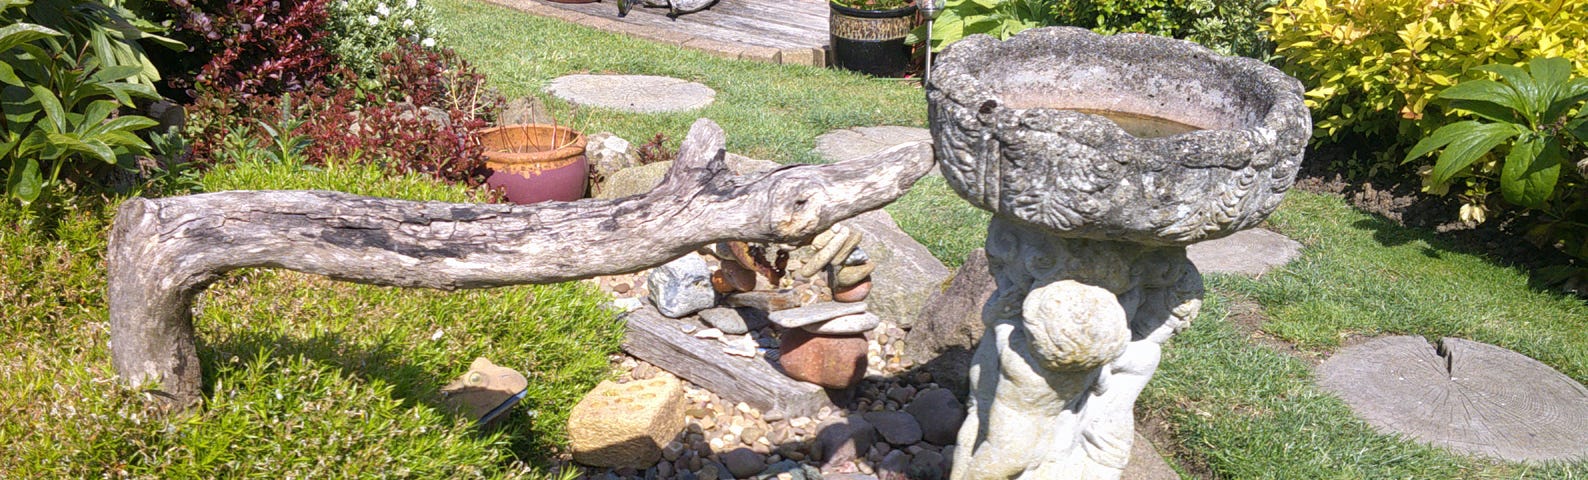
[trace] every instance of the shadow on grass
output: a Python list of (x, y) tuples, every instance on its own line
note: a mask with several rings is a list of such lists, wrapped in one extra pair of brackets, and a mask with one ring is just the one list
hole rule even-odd
[(244, 361), (263, 356), (278, 358), (302, 357), (317, 363), (333, 366), (347, 374), (365, 381), (377, 380), (393, 386), (392, 396), (402, 401), (405, 408), (420, 405), (429, 406), (452, 418), (458, 416), (440, 400), (439, 388), (451, 379), (445, 379), (405, 358), (408, 352), (389, 342), (366, 345), (337, 334), (323, 334), (305, 338), (277, 334), (249, 331), (230, 335), (217, 342), (206, 342), (200, 337), (198, 351), (203, 373), (203, 391), (206, 398), (213, 398), (216, 376), (225, 364), (233, 362), (234, 358)]
[(1527, 286), (1533, 291), (1552, 295), (1561, 294), (1560, 283), (1545, 272), (1571, 267), (1571, 261), (1560, 252), (1535, 246), (1516, 234), (1508, 234), (1496, 229), (1455, 233), (1441, 233), (1401, 225), (1395, 221), (1377, 214), (1369, 214), (1367, 218), (1351, 223), (1354, 228), (1371, 231), (1374, 239), (1384, 247), (1399, 247), (1418, 242), (1423, 243), (1418, 252), (1425, 257), (1435, 260), (1447, 260), (1450, 253), (1472, 256), (1499, 267), (1519, 269), (1527, 273)]

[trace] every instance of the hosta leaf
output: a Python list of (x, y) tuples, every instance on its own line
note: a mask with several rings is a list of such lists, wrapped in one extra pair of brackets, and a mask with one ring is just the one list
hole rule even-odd
[(1513, 145), (1505, 160), (1501, 174), (1501, 191), (1508, 202), (1531, 208), (1541, 207), (1553, 192), (1559, 177), (1561, 167), (1560, 162), (1562, 157), (1558, 144), (1547, 137), (1532, 135)]
[(139, 75), (143, 70), (142, 65), (118, 65), (101, 69), (93, 74), (90, 78), (91, 81), (100, 82), (112, 82), (124, 80)]
[(1441, 127), (1427, 137), (1417, 143), (1406, 156), (1402, 163), (1406, 163), (1447, 145), (1456, 139), (1465, 135), (1484, 124), (1477, 121), (1468, 120), (1449, 124)]
[[(1515, 88), (1495, 81), (1479, 79), (1466, 81), (1441, 91), (1435, 98), (1465, 101), (1460, 108), (1476, 112), (1491, 113), (1494, 109), (1481, 104), (1486, 103), (1521, 113), (1526, 112), (1526, 107)], [(1517, 121), (1508, 118), (1500, 121)], [(1470, 107), (1466, 104), (1480, 104)]]
[(1464, 171), (1474, 162), (1499, 144), (1512, 137), (1527, 132), (1524, 128), (1510, 124), (1480, 124), (1468, 133), (1453, 140), (1443, 149), (1430, 175), (1430, 182), (1437, 185), (1448, 182), (1458, 174)]
[(39, 168), (37, 158), (30, 156), (26, 157), (14, 157), (6, 183), (6, 188), (10, 195), (26, 204), (36, 200), (40, 194), (42, 189), (43, 178)]
[(1532, 76), (1522, 69), (1513, 65), (1499, 64), (1492, 64), (1476, 67), (1475, 69), (1497, 73), (1516, 90), (1520, 102), (1525, 108), (1521, 111), (1526, 115), (1532, 117), (1542, 113), (1541, 96), (1540, 88)]
[(29, 89), (33, 94), (33, 98), (40, 104), (46, 116), (53, 124), (57, 133), (65, 130), (66, 121), (66, 117), (61, 104), (56, 95), (47, 88), (41, 85), (32, 85)]
[(63, 35), (59, 32), (41, 25), (26, 23), (17, 23), (0, 28), (0, 53), (22, 44), (46, 37)]

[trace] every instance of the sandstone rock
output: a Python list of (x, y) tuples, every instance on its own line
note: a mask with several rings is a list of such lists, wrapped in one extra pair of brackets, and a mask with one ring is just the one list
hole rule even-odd
[(880, 318), (867, 312), (846, 315), (828, 321), (805, 325), (800, 328), (813, 333), (829, 335), (856, 334), (863, 333), (875, 329), (880, 323)]
[(985, 329), (981, 316), (982, 308), (997, 287), (989, 271), (985, 252), (980, 248), (971, 253), (945, 289), (931, 295), (914, 326), (905, 337), (904, 360), (923, 367), (939, 384), (951, 389), (958, 398), (965, 398), (969, 387), (967, 375), (972, 356)]
[(677, 378), (665, 373), (651, 379), (620, 384), (605, 380), (583, 398), (569, 413), (568, 436), (574, 460), (583, 464), (600, 467), (620, 467), (646, 468), (657, 462), (662, 456), (663, 448), (684, 426), (684, 400), (682, 384)]
[(938, 445), (950, 445), (955, 443), (958, 432), (966, 416), (965, 408), (949, 389), (930, 389), (919, 393), (915, 397), (903, 410), (918, 420), (922, 433), (922, 437), (928, 442)]
[(689, 254), (652, 270), (648, 277), (650, 298), (662, 314), (671, 318), (680, 318), (715, 305), (716, 299), (715, 291), (710, 284), (710, 271), (704, 260), (696, 254)]
[(865, 412), (864, 418), (875, 427), (878, 432), (890, 444), (901, 447), (909, 446), (921, 441), (922, 437), (922, 429), (915, 417), (908, 413), (896, 411)]
[(875, 434), (874, 427), (859, 416), (833, 419), (818, 426), (813, 453), (822, 460), (824, 469), (852, 461), (871, 449)]
[(651, 164), (628, 168), (616, 171), (606, 178), (601, 190), (594, 198), (613, 199), (636, 195), (641, 195), (647, 193), (659, 185), (672, 163), (670, 160)]
[(842, 316), (858, 314), (868, 311), (866, 303), (848, 303), (826, 302), (824, 303), (817, 303), (800, 307), (772, 312), (769, 317), (772, 323), (790, 329), (834, 319)]
[(867, 361), (866, 354), (869, 343), (863, 335), (856, 334), (839, 336), (820, 335), (797, 329), (791, 329), (784, 332), (779, 349), (778, 363), (790, 378), (815, 384), (829, 389), (843, 389), (855, 385), (865, 374)]
[(906, 329), (911, 328), (928, 297), (941, 289), (942, 283), (953, 273), (930, 253), (927, 249), (901, 230), (894, 222), (891, 216), (881, 209), (848, 219), (845, 224), (865, 235), (859, 246), (877, 267), (871, 275), (874, 284), (868, 298), (869, 311)]
[[(755, 289), (757, 279), (755, 271), (741, 266), (735, 261), (723, 261), (718, 270), (714, 273), (712, 278), (714, 287), (718, 287), (719, 292), (726, 294), (751, 291)], [(717, 285), (720, 277), (721, 286)]]

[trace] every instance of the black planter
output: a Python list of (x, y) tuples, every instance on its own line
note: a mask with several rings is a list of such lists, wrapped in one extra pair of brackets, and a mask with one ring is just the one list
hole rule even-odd
[(904, 43), (905, 37), (914, 25), (914, 17), (917, 9), (914, 5), (892, 10), (863, 10), (843, 6), (830, 2), (830, 44), (833, 54), (833, 64), (837, 67), (883, 77), (901, 77), (911, 62), (910, 50)]

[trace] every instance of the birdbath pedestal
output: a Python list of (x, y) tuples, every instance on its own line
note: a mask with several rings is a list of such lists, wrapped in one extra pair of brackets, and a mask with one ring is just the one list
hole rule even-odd
[(1203, 293), (1202, 277), (1185, 255), (1185, 246), (1255, 226), (1277, 207), (1294, 180), (1312, 125), (1299, 82), (1256, 60), (1221, 56), (1189, 42), (1144, 35), (1100, 36), (1078, 28), (1033, 29), (1002, 42), (980, 35), (966, 38), (944, 51), (927, 87), (935, 152), (944, 177), (964, 199), (993, 213), (985, 248), (998, 288), (982, 311), (986, 330), (971, 365), (969, 410), (955, 453), (952, 479), (1118, 479), (1128, 459), (1134, 432), (1132, 406), (1158, 365), (1162, 343), (1196, 317)]

